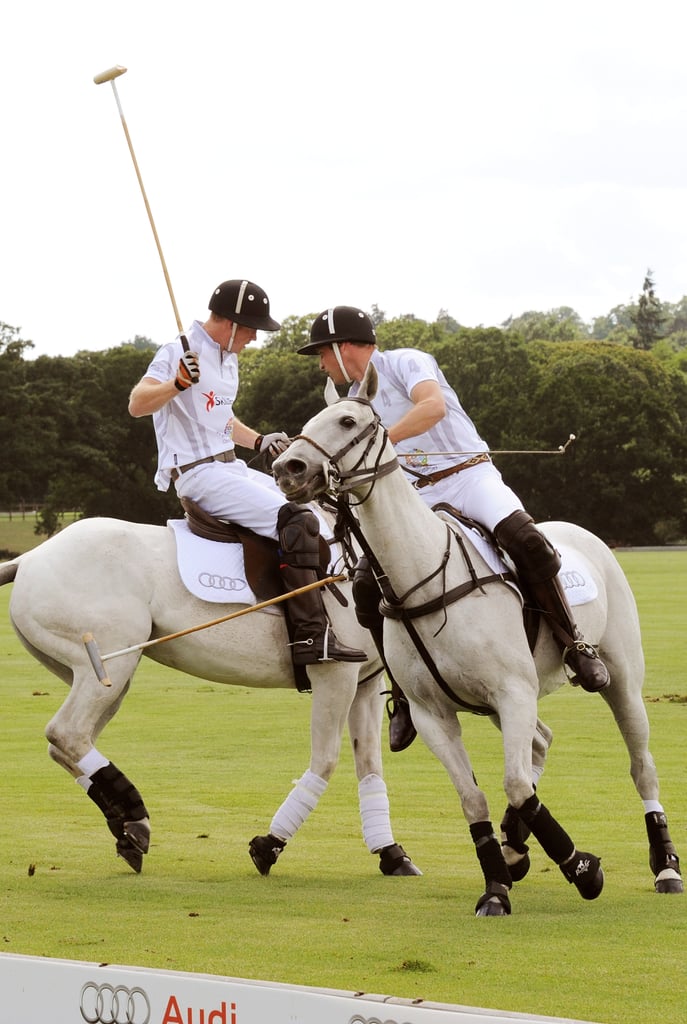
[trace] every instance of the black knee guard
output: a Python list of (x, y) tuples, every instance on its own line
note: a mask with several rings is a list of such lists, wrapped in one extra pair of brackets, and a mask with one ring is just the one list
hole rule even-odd
[(316, 516), (310, 509), (294, 502), (290, 502), (280, 507), (277, 519), (279, 534), (280, 557), (286, 564), (295, 568), (305, 568), (318, 570), (320, 566), (319, 554), (320, 550), (319, 524)]
[(542, 532), (537, 528), (531, 516), (523, 510), (517, 510), (497, 525), (493, 531), (498, 543), (509, 556), (526, 582), (535, 583), (544, 582), (556, 576), (561, 566), (561, 559), (559, 554)]

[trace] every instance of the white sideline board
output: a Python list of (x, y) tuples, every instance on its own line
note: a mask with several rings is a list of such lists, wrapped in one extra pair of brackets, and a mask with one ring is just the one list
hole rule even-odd
[(377, 994), (350, 992), (238, 978), (0, 953), (0, 1024), (224, 1024), (504, 1024), (546, 1022), (558, 1024), (594, 1024), (583, 1021), (405, 999)]

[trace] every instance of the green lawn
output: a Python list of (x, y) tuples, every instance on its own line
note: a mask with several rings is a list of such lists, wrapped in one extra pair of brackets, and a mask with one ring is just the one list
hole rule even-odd
[[(602, 699), (568, 687), (541, 703), (540, 712), (556, 736), (539, 794), (581, 845), (602, 855), (607, 884), (599, 900), (586, 904), (533, 843), (531, 873), (512, 893), (513, 915), (506, 919), (474, 919), (472, 910), (483, 885), (470, 837), (448, 777), (419, 741), (403, 754), (387, 754), (385, 767), (396, 835), (425, 873), (421, 878), (385, 879), (362, 842), (352, 758), (348, 747), (320, 805), (266, 879), (256, 873), (246, 849), (253, 834), (267, 831), (272, 814), (308, 761), (309, 696), (220, 687), (143, 663), (122, 709), (98, 744), (137, 784), (149, 808), (153, 827), (152, 847), (139, 877), (114, 857), (114, 841), (91, 801), (47, 756), (43, 728), (66, 694), (66, 688), (25, 653), (7, 623), (8, 586), (0, 591), (0, 699), (3, 826), (0, 830), (0, 949), (8, 952), (213, 973), (621, 1024), (672, 1024), (684, 1018), (687, 945), (687, 897), (657, 896), (653, 891), (641, 803), (629, 778), (626, 751)], [(620, 552), (618, 556), (638, 596), (647, 656), (647, 701), (664, 802), (678, 851), (687, 856), (687, 794), (685, 789), (687, 552)], [(463, 716), (464, 734), (478, 780), (489, 797), (495, 824), (503, 811), (501, 737), (486, 721)]]

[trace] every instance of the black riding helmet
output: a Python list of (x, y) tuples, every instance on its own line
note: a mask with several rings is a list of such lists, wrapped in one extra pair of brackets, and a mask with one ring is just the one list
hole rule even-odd
[(376, 336), (373, 324), (369, 316), (360, 309), (350, 306), (337, 306), (323, 311), (315, 319), (310, 330), (310, 343), (298, 349), (298, 354), (309, 355), (316, 354), (318, 349), (323, 345), (347, 341), (372, 345), (376, 345)]
[(214, 291), (209, 302), (210, 311), (239, 325), (269, 332), (279, 330), (281, 325), (270, 316), (269, 300), (264, 290), (254, 283), (246, 280), (228, 280), (219, 285)]

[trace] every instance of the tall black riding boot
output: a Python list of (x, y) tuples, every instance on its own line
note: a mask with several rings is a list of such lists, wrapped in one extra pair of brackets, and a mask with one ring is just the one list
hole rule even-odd
[(592, 646), (584, 640), (574, 621), (573, 614), (558, 575), (561, 564), (560, 555), (536, 526), (531, 516), (524, 511), (518, 510), (496, 525), (494, 534), (498, 543), (512, 560), (536, 606), (546, 617), (555, 639), (563, 654), (563, 661), (573, 685), (579, 685), (588, 692), (599, 692), (609, 684), (610, 678), (607, 667)]
[[(369, 658), (364, 651), (347, 647), (339, 642), (328, 621), (320, 588), (316, 588), (288, 599), (288, 612), (294, 631), (292, 643), (292, 658), (295, 665), (305, 665), (328, 661), (349, 662), (365, 662)], [(319, 526), (316, 516), (307, 508), (294, 503), (288, 503), (279, 510), (278, 520), (280, 551), (280, 570), (285, 587), (289, 592), (317, 582), (319, 566)]]
[(404, 751), (414, 740), (417, 734), (415, 727), (412, 721), (408, 700), (389, 669), (383, 647), (383, 617), (379, 609), (382, 594), (379, 585), (366, 556), (361, 556), (356, 565), (353, 577), (353, 596), (357, 619), (362, 626), (370, 631), (390, 682), (391, 691), (386, 703), (386, 707), (389, 720), (389, 745), (392, 752)]

